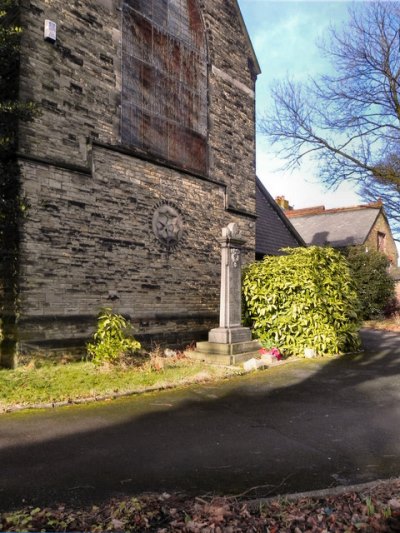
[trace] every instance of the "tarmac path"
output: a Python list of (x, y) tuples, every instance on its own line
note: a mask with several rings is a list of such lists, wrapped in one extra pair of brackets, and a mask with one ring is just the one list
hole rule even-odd
[(24, 503), (41, 506), (59, 501), (78, 504), (99, 502), (116, 494), (133, 494), (145, 491), (181, 491), (198, 495), (207, 493), (240, 494), (256, 497), (358, 483), (400, 475), (400, 334), (364, 330), (363, 335), (365, 352), (324, 361), (307, 360), (291, 363), (217, 384), (196, 385), (184, 389), (143, 395), (99, 404), (5, 414), (0, 416), (0, 509), (11, 509)]

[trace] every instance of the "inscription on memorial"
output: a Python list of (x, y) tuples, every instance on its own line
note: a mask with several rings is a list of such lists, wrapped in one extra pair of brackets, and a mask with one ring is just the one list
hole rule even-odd
[(231, 249), (231, 256), (232, 266), (235, 268), (237, 268), (239, 264), (240, 258), (240, 251), (237, 249)]

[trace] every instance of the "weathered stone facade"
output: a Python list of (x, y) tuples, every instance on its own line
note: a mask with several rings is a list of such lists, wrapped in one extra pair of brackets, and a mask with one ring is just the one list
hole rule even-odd
[(398, 261), (398, 254), (395, 242), (381, 200), (367, 204), (349, 207), (326, 209), (323, 205), (314, 207), (297, 209), (288, 209), (284, 211), (286, 215), (304, 240), (307, 245), (323, 246), (328, 245), (338, 249), (344, 249), (350, 246), (364, 246), (366, 250), (378, 251), (386, 255), (392, 265), (397, 267)]
[[(398, 262), (398, 254), (396, 244), (393, 238), (392, 232), (385, 214), (381, 211), (369, 233), (369, 234), (365, 241), (365, 245), (366, 249), (380, 251), (387, 256), (392, 265), (397, 266)], [(382, 236), (382, 242), (380, 242), (379, 234)]]
[[(33, 122), (20, 124), (18, 157), (21, 166), (22, 188), (28, 207), (21, 230), (20, 269), (17, 339), (22, 350), (45, 348), (81, 346), (94, 329), (96, 317), (101, 307), (108, 306), (132, 319), (139, 338), (175, 342), (187, 342), (205, 337), (208, 330), (218, 324), (218, 298), (220, 278), (219, 246), (215, 237), (228, 223), (237, 222), (247, 243), (247, 260), (254, 259), (255, 237), (255, 83), (258, 67), (235, 0), (201, 0), (195, 7), (200, 10), (207, 42), (207, 163), (205, 172), (190, 171), (178, 163), (164, 160), (142, 147), (128, 146), (121, 142), (121, 102), (123, 33), (122, 32), (122, 0), (29, 0), (21, 0), (23, 34), (20, 78), (21, 98), (37, 102), (42, 113)], [(162, 204), (171, 205), (181, 224), (180, 240), (171, 247), (156, 237), (154, 230), (154, 212)], [(43, 40), (45, 18), (57, 22), (57, 39), (54, 44)], [(154, 10), (159, 4), (168, 5), (165, 0), (153, 0)]]

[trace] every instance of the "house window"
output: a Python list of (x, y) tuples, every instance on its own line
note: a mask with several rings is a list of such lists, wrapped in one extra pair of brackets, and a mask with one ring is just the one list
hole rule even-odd
[(123, 7), (122, 93), (122, 118), (121, 139), (124, 144), (137, 147), (189, 170), (205, 173), (207, 166), (207, 60), (204, 25), (196, 0), (125, 0)]
[(382, 232), (377, 232), (377, 250), (382, 253), (385, 253), (386, 249), (386, 234)]

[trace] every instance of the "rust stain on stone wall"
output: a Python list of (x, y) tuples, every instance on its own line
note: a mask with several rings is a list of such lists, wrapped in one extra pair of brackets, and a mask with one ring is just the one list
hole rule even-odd
[(195, 0), (168, 0), (158, 1), (128, 0), (124, 3), (123, 14), (122, 104), (122, 140), (124, 144), (136, 146), (158, 155), (184, 168), (199, 172), (205, 173), (207, 166), (207, 61), (205, 36), (202, 18)]

